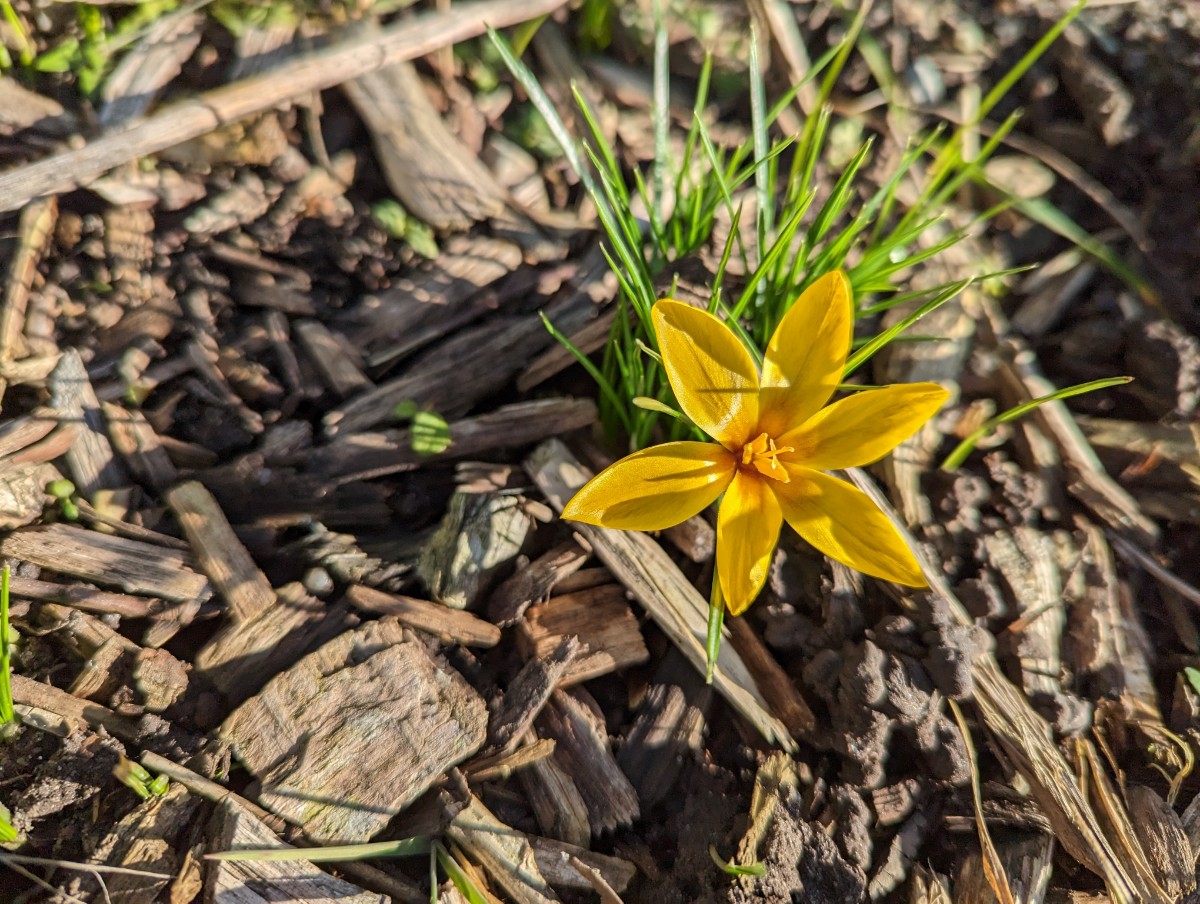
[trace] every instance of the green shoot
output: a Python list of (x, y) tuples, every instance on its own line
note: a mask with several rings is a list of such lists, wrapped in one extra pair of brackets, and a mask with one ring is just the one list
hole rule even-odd
[(706, 653), (707, 657), (706, 676), (706, 683), (711, 684), (713, 679), (722, 638), (722, 632), (725, 604), (714, 563), (714, 571), (711, 584), (709, 612), (706, 637)]
[(113, 770), (114, 775), (120, 782), (128, 787), (144, 800), (165, 794), (168, 786), (168, 778), (163, 775), (154, 777), (142, 766), (138, 763), (122, 756)]
[(11, 684), (11, 654), (12, 640), (10, 632), (10, 568), (6, 564), (0, 572), (0, 728), (15, 723), (16, 719)]
[(435, 842), (433, 846), (438, 862), (458, 891), (472, 904), (488, 904), (488, 899), (476, 885), (447, 849), (439, 842)]
[(766, 874), (766, 865), (759, 861), (744, 865), (738, 864), (722, 859), (718, 853), (715, 846), (710, 844), (709, 849), (710, 857), (719, 868), (730, 876), (747, 877), (760, 877)]
[(0, 845), (8, 845), (18, 840), (19, 834), (12, 824), (12, 819), (10, 811), (2, 804), (0, 804)]
[(980, 441), (999, 425), (1013, 421), (1036, 409), (1043, 404), (1131, 382), (1133, 378), (1129, 376), (1119, 376), (1091, 381), (1065, 388), (1023, 403), (989, 419), (960, 442), (941, 464), (941, 470), (953, 470), (961, 466)]
[(413, 401), (404, 401), (394, 406), (393, 413), (399, 419), (409, 421), (410, 446), (413, 452), (419, 455), (436, 455), (446, 450), (452, 444), (452, 435), (448, 424), (443, 417), (435, 412), (422, 409)]

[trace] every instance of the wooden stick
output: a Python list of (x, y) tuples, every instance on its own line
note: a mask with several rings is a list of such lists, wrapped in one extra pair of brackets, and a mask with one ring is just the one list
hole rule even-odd
[(433, 634), (446, 641), (476, 647), (493, 647), (499, 642), (502, 633), (498, 627), (467, 612), (453, 609), (441, 604), (397, 594), (386, 593), (363, 585), (353, 585), (346, 590), (346, 599), (358, 608), (378, 614), (394, 615), (402, 622), (414, 628)]
[(211, 132), (226, 124), (397, 63), (421, 57), (439, 48), (478, 36), (489, 26), (499, 29), (550, 13), (563, 5), (564, 0), (483, 0), (462, 4), (443, 13), (427, 14), (404, 20), (379, 33), (349, 38), (322, 50), (306, 54), (263, 73), (174, 104), (128, 128), (111, 131), (77, 149), (64, 151), (0, 175), (0, 211), (17, 210), (37, 196), (70, 191), (114, 167)]

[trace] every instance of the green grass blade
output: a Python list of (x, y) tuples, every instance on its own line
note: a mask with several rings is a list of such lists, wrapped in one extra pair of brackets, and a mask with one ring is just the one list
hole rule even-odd
[(960, 442), (941, 464), (941, 470), (954, 470), (962, 465), (978, 443), (989, 433), (999, 425), (1015, 420), (1032, 411), (1043, 404), (1131, 382), (1133, 378), (1129, 375), (1100, 379), (1068, 387), (1023, 403), (987, 420), (978, 428)]
[(602, 394), (607, 397), (628, 433), (633, 431), (626, 406), (626, 398), (622, 397), (591, 360), (560, 331), (552, 323), (543, 311), (539, 313), (545, 327), (552, 337), (561, 344), (592, 377)]
[(11, 648), (10, 625), (10, 568), (6, 564), (0, 572), (0, 726), (15, 722), (16, 718), (11, 686)]
[(923, 317), (958, 295), (974, 282), (976, 278), (972, 277), (951, 284), (944, 290), (923, 304), (915, 311), (894, 325), (875, 336), (850, 356), (843, 374), (843, 380), (849, 376), (878, 351)]
[(435, 842), (434, 847), (439, 864), (446, 873), (456, 888), (467, 900), (471, 904), (489, 904), (487, 897), (480, 891), (450, 853), (442, 844)]
[(428, 854), (430, 847), (430, 838), (423, 836), (403, 840), (312, 848), (278, 848), (244, 849), (205, 854), (205, 859), (232, 861), (308, 861), (317, 863), (330, 862), (350, 862), (373, 858), (391, 858)]

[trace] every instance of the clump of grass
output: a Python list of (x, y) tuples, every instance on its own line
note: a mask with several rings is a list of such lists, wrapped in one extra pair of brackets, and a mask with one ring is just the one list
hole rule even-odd
[[(710, 311), (722, 315), (756, 357), (790, 306), (806, 287), (830, 270), (844, 269), (853, 285), (860, 317), (870, 317), (902, 304), (913, 310), (894, 326), (861, 340), (846, 369), (847, 377), (936, 308), (954, 299), (974, 282), (1005, 277), (1024, 267), (987, 272), (919, 291), (902, 291), (909, 275), (1016, 202), (1011, 198), (981, 212), (966, 226), (950, 228), (944, 214), (949, 201), (967, 184), (983, 181), (983, 166), (1018, 121), (1013, 113), (969, 159), (966, 139), (1083, 7), (1081, 2), (1063, 17), (978, 104), (973, 118), (952, 133), (938, 127), (911, 145), (881, 185), (869, 189), (863, 175), (875, 152), (873, 138), (862, 141), (827, 191), (821, 191), (836, 120), (828, 99), (861, 35), (864, 11), (852, 18), (843, 39), (815, 62), (805, 81), (768, 106), (753, 39), (749, 63), (751, 124), (749, 140), (731, 149), (717, 146), (704, 118), (712, 75), (711, 57), (700, 70), (692, 119), (679, 160), (670, 155), (667, 131), (668, 86), (666, 41), (656, 39), (654, 61), (655, 156), (647, 176), (636, 170), (627, 176), (582, 93), (574, 94), (589, 133), (578, 143), (534, 76), (499, 34), (492, 32), (493, 42), (546, 124), (595, 205), (605, 238), (604, 251), (621, 287), (613, 329), (599, 362), (590, 361), (548, 322), (546, 327), (575, 354), (599, 385), (601, 418), (611, 439), (626, 438), (631, 451), (649, 446), (656, 431), (678, 439), (695, 431), (686, 421), (662, 419), (676, 409), (656, 349), (649, 313), (657, 298), (656, 279), (682, 258), (710, 244), (721, 217), (731, 225), (713, 279)], [(797, 136), (771, 139), (772, 126), (799, 89), (819, 79), (816, 108)], [(726, 293), (726, 276), (734, 259), (747, 277), (738, 293)], [(919, 183), (917, 199), (905, 206), (897, 194), (902, 183)], [(744, 211), (752, 200), (754, 222), (743, 222)], [(660, 18), (656, 34), (666, 35)]]
[(13, 644), (10, 623), (10, 568), (6, 564), (0, 572), (0, 740), (16, 726), (16, 718), (11, 683), (11, 653)]

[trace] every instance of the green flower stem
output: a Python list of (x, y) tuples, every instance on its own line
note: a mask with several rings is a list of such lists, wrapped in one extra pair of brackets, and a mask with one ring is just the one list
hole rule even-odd
[(706, 683), (712, 683), (721, 643), (721, 635), (725, 605), (715, 564), (714, 564), (706, 642), (707, 661), (706, 672)]

